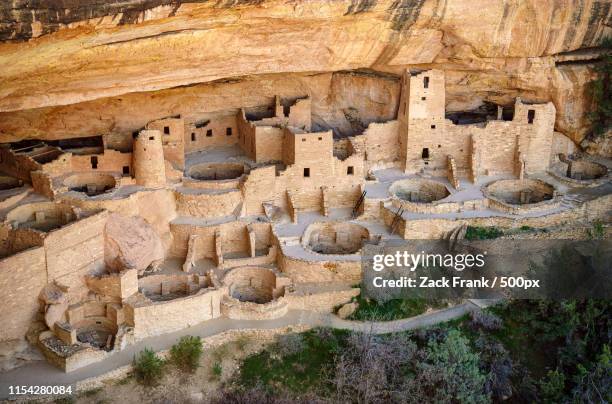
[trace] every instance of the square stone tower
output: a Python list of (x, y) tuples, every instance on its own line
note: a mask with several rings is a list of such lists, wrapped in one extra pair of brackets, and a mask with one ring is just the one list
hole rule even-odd
[(439, 137), (443, 135), (445, 124), (445, 76), (443, 71), (435, 69), (417, 73), (406, 70), (402, 80), (402, 91), (400, 99), (400, 106), (398, 116), (399, 123), (400, 157), (403, 164), (404, 171), (409, 172), (417, 171), (420, 167), (412, 167), (410, 161), (427, 160), (429, 156), (429, 150), (419, 147), (425, 143), (423, 137), (432, 136)]

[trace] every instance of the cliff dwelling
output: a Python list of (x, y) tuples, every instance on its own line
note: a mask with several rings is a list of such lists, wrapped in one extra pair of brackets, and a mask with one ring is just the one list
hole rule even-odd
[[(199, 115), (189, 114), (154, 119), (137, 131), (55, 141), (30, 140), (3, 144), (0, 150), (0, 210), (2, 214), (0, 276), (7, 307), (0, 313), (2, 341), (28, 337), (52, 363), (69, 373), (106, 358), (136, 342), (220, 318), (255, 320), (280, 318), (293, 309), (330, 312), (358, 294), (362, 246), (395, 239), (447, 238), (463, 225), (543, 228), (568, 220), (609, 220), (611, 160), (578, 154), (569, 139), (555, 131), (556, 107), (550, 102), (531, 102), (518, 98), (482, 119), (467, 115), (446, 115), (445, 71), (434, 69), (424, 70), (406, 69), (400, 74), (396, 116), (369, 121), (353, 132), (323, 125), (313, 114), (313, 94), (269, 96), (267, 104), (232, 108)], [(12, 294), (10, 285), (20, 285), (17, 294)]]

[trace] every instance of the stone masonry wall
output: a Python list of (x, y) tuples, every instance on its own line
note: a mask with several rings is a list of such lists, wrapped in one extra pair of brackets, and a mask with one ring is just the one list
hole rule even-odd
[(37, 247), (22, 252), (7, 258), (0, 260), (0, 288), (3, 292), (3, 307), (0, 311), (0, 322), (3, 326), (0, 330), (0, 341), (24, 338), (26, 332), (39, 309), (38, 297), (40, 292), (47, 283), (47, 277), (45, 265), (45, 248)]
[(104, 211), (94, 215), (69, 224), (48, 234), (44, 241), (49, 282), (56, 281), (69, 285), (78, 282), (83, 275), (94, 269), (98, 269), (104, 266), (104, 239), (103, 232), (108, 213)]

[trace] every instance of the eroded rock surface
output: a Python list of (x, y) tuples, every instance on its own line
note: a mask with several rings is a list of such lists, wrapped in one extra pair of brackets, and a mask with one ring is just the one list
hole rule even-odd
[[(276, 80), (264, 75), (278, 74), (295, 82), (285, 86), (297, 92), (293, 84), (302, 82), (319, 100), (319, 105), (336, 106), (336, 112), (314, 118), (321, 124), (340, 125), (340, 131), (355, 131), (367, 117), (358, 105), (351, 105), (350, 88), (359, 85), (358, 79), (334, 80), (331, 87), (318, 87), (310, 79), (321, 72), (363, 69), (398, 74), (408, 66), (443, 69), (447, 72), (448, 110), (472, 109), (484, 101), (508, 104), (516, 95), (540, 101), (552, 100), (558, 109), (557, 129), (579, 142), (587, 131), (583, 112), (590, 102), (584, 88), (590, 77), (593, 54), (570, 57), (566, 54), (595, 46), (610, 32), (611, 3), (603, 0), (495, 1), (460, 1), (412, 0), (342, 1), (320, 0), (304, 2), (281, 0), (187, 2), (159, 0), (142, 0), (101, 2), (89, 0), (75, 5), (62, 2), (5, 2), (0, 11), (0, 38), (11, 43), (0, 44), (0, 111), (24, 111), (18, 114), (0, 114), (0, 135), (10, 141), (34, 136), (49, 139), (139, 129), (140, 122), (161, 117), (154, 104), (160, 103), (174, 111), (183, 112), (190, 109), (182, 103), (206, 105), (200, 112), (210, 112), (229, 105), (252, 105), (270, 96), (267, 85)], [(379, 80), (368, 100), (365, 110), (395, 99), (396, 93), (386, 80)], [(238, 97), (203, 99), (202, 94), (228, 94), (234, 90)], [(88, 101), (95, 102), (84, 107), (68, 106)], [(96, 119), (83, 119), (81, 113), (89, 113)], [(378, 119), (384, 120), (387, 111), (379, 111)], [(146, 93), (173, 88), (169, 93)], [(258, 88), (249, 99), (247, 89)], [(175, 101), (179, 95), (186, 96), (179, 104)]]
[(147, 223), (142, 217), (134, 216), (128, 217), (117, 214), (110, 215), (105, 228), (105, 261), (108, 268), (114, 271), (119, 272), (125, 269), (135, 269), (139, 271), (143, 271), (152, 264), (156, 263), (164, 258), (164, 249), (161, 240), (152, 226)]

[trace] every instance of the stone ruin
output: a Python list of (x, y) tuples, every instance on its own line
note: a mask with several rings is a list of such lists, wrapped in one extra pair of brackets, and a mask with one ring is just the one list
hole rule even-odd
[(360, 254), (364, 244), (397, 238), (445, 238), (461, 226), (544, 227), (567, 221), (609, 220), (610, 197), (608, 176), (610, 161), (565, 157), (567, 140), (554, 132), (555, 108), (552, 103), (534, 103), (517, 99), (509, 116), (500, 108), (497, 115), (475, 122), (445, 118), (445, 73), (438, 70), (415, 72), (406, 70), (402, 76), (402, 90), (396, 119), (366, 124), (358, 133), (344, 138), (313, 123), (312, 100), (309, 94), (288, 100), (277, 96), (266, 106), (225, 110), (201, 120), (178, 116), (159, 118), (134, 133), (107, 134), (94, 141), (50, 144), (36, 140), (0, 146), (0, 288), (5, 299), (0, 342), (28, 338), (50, 362), (69, 372), (99, 361), (141, 339), (177, 331), (221, 317), (252, 320), (278, 318), (295, 309), (330, 312), (359, 294)]

